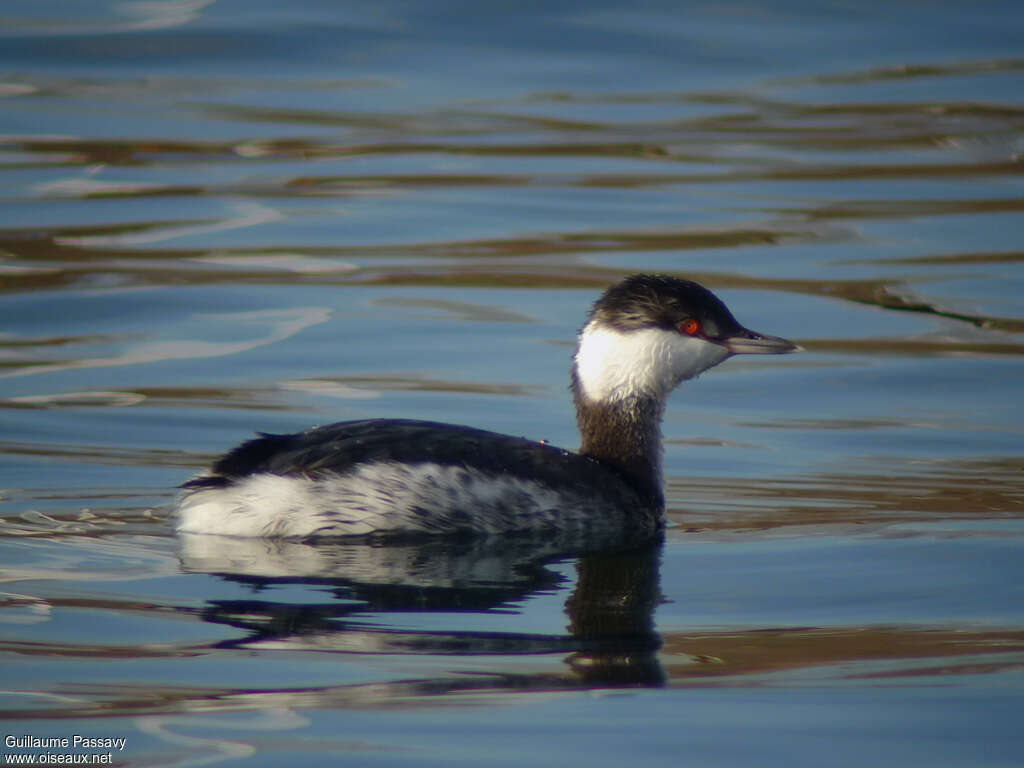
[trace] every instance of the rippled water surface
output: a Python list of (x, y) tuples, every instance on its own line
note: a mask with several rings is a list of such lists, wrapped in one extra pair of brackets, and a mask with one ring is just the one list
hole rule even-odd
[[(1024, 100), (1024, 14), (1017, 3), (935, 4), (466, 3), (213, 1), (70, 3), (47, 0), (4, 6), (0, 42), (0, 698), (7, 755), (110, 754), (113, 764), (384, 765), (1003, 766), (1020, 765), (1024, 701)], [(254, 431), (283, 432), (352, 417), (405, 416), (471, 424), (575, 447), (577, 438), (566, 381), (574, 334), (597, 292), (625, 273), (657, 270), (697, 279), (717, 291), (747, 326), (800, 341), (802, 356), (732, 360), (675, 393), (664, 422), (671, 527), (663, 543), (622, 550), (591, 542), (514, 539), (391, 544), (253, 542), (174, 536), (170, 514), (177, 484)], [(30, 738), (125, 738), (124, 747), (38, 748)]]

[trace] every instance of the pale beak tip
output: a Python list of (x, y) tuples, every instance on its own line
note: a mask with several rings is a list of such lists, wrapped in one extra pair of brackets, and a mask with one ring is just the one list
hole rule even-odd
[(766, 335), (746, 330), (746, 335), (737, 335), (723, 340), (721, 344), (732, 354), (787, 354), (804, 351), (803, 347), (788, 340), (780, 337)]

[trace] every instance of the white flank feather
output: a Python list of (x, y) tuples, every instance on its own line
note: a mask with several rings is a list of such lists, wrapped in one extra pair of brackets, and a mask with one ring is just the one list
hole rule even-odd
[[(285, 537), (340, 536), (395, 532), (443, 533), (461, 530), (489, 533), (583, 524), (600, 505), (584, 499), (568, 498), (550, 488), (531, 481), (505, 476), (494, 476), (474, 469), (433, 464), (378, 463), (362, 465), (345, 474), (323, 478), (258, 474), (238, 479), (226, 487), (189, 490), (179, 503), (178, 532), (199, 533), (249, 537)], [(614, 517), (614, 510), (604, 512)]]

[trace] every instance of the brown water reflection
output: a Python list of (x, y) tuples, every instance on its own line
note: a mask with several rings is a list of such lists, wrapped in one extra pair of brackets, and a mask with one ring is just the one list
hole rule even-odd
[[(816, 670), (815, 684), (878, 684), (965, 675), (985, 675), (1020, 671), (1024, 666), (1024, 632), (993, 630), (904, 629), (886, 628), (843, 628), (666, 635), (661, 660), (671, 687), (736, 686), (783, 686), (800, 683), (800, 673)], [(548, 668), (530, 673), (524, 664), (506, 673), (469, 669), (434, 678), (381, 683), (272, 689), (162, 685), (159, 690), (143, 684), (64, 684), (37, 693), (49, 700), (46, 707), (28, 703), (0, 711), (5, 718), (49, 720), (280, 708), (369, 709), (447, 705), (456, 707), (465, 702), (453, 695), (466, 693), (503, 695), (572, 690), (588, 687), (586, 674), (558, 673)], [(20, 646), (4, 642), (3, 649), (29, 659), (56, 657), (117, 659), (190, 658), (211, 653), (205, 649)]]
[[(782, 478), (673, 478), (669, 480), (670, 519), (685, 530), (769, 529), (790, 526), (850, 525), (934, 522), (944, 520), (1024, 519), (1024, 460), (1014, 457), (998, 459), (969, 461), (915, 461), (911, 459), (892, 460), (889, 474), (846, 472)], [(830, 423), (819, 427), (841, 429), (842, 425)], [(685, 499), (684, 506), (672, 503), (673, 499)]]
[[(847, 628), (766, 629), (735, 633), (666, 634), (664, 653), (683, 655), (686, 659), (676, 664), (667, 659), (666, 666), (673, 682), (695, 684), (702, 679), (716, 679), (724, 683), (734, 676), (771, 674), (826, 666), (824, 678), (876, 680), (906, 677), (990, 673), (1024, 669), (1024, 631), (929, 628), (857, 627)], [(867, 662), (890, 662), (874, 668)]]
[[(715, 232), (632, 233), (616, 232), (553, 235), (543, 238), (447, 243), (397, 247), (290, 248), (268, 268), (253, 267), (253, 256), (282, 254), (280, 249), (244, 249), (234, 266), (230, 251), (220, 251), (217, 260), (204, 259), (205, 252), (122, 248), (110, 250), (83, 246), (92, 238), (106, 239), (121, 228), (78, 228), (55, 235), (0, 237), (0, 246), (21, 262), (41, 265), (0, 275), (0, 291), (16, 292), (70, 288), (93, 275), (117, 276), (120, 286), (189, 284), (358, 285), (563, 288), (603, 288), (634, 270), (593, 266), (577, 260), (579, 254), (700, 249), (769, 243), (795, 235), (770, 229)], [(693, 268), (677, 275), (704, 283), (713, 289), (762, 289), (840, 299), (896, 311), (928, 314), (966, 322), (981, 328), (1012, 333), (1024, 333), (1024, 319), (951, 311), (936, 303), (908, 296), (902, 279), (805, 280), (748, 276)], [(1009, 341), (973, 344), (926, 341), (829, 340), (800, 342), (806, 346), (815, 344), (823, 351), (856, 350), (873, 352), (1019, 354), (1022, 345)], [(937, 257), (946, 265), (1019, 261), (1017, 253), (982, 256), (974, 254), (919, 257), (924, 264)], [(411, 260), (403, 266), (355, 265), (353, 261), (392, 258), (399, 254)], [(62, 337), (35, 340), (30, 344), (52, 346), (69, 342)], [(451, 266), (415, 263), (438, 258), (455, 261)], [(2, 343), (26, 346), (26, 340), (16, 339)], [(131, 232), (146, 231), (146, 225), (135, 225)], [(512, 257), (513, 263), (495, 264)], [(314, 259), (312, 270), (306, 258)]]

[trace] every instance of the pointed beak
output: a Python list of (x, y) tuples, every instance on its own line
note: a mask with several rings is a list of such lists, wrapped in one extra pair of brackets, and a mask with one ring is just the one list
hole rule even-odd
[(780, 337), (765, 335), (744, 329), (737, 334), (717, 341), (720, 345), (724, 347), (732, 354), (786, 354), (803, 350), (800, 346)]

